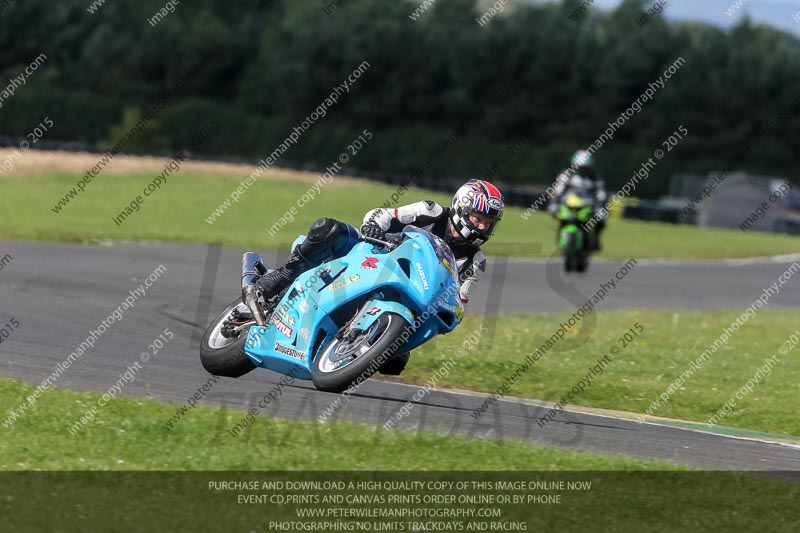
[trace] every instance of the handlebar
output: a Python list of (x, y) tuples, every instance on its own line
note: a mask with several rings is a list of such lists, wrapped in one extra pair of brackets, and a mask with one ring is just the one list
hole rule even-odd
[(390, 251), (396, 248), (399, 244), (370, 237), (364, 236), (362, 234), (361, 238), (363, 241), (371, 243), (380, 245), (386, 248)]

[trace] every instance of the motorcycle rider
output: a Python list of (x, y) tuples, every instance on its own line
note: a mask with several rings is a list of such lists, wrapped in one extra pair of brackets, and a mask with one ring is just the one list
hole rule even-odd
[[(461, 286), (459, 295), (462, 302), (467, 303), (474, 287), (485, 268), (485, 259), (480, 246), (490, 239), (505, 210), (502, 193), (488, 181), (472, 179), (457, 190), (449, 208), (429, 200), (425, 200), (391, 209), (378, 207), (365, 214), (361, 228), (361, 235), (383, 240), (386, 234), (401, 231), (404, 226), (409, 225), (422, 228), (441, 238), (449, 244), (457, 261)], [(258, 279), (256, 285), (266, 300), (270, 300), (289, 286), (300, 274), (324, 262), (346, 254), (358, 240), (358, 236), (353, 234), (349, 225), (331, 218), (320, 218), (311, 225), (306, 240), (295, 248), (284, 265)]]
[[(384, 240), (387, 233), (398, 233), (407, 225), (423, 228), (442, 239), (450, 246), (456, 259), (460, 283), (459, 296), (462, 303), (467, 303), (473, 290), (485, 268), (486, 262), (480, 246), (490, 239), (503, 215), (504, 205), (502, 194), (494, 185), (484, 180), (472, 179), (459, 188), (453, 198), (449, 208), (429, 200), (425, 200), (395, 208), (377, 208), (366, 213), (361, 228), (362, 236)], [(358, 236), (351, 225), (329, 218), (320, 218), (311, 225), (306, 240), (296, 247), (284, 265), (262, 276), (255, 281), (255, 285), (267, 301), (278, 295), (285, 289), (302, 273), (324, 262), (345, 255), (358, 241)], [(408, 353), (397, 358), (401, 370), (408, 358)]]
[(572, 156), (570, 168), (565, 170), (557, 177), (551, 202), (548, 208), (551, 213), (555, 213), (558, 206), (570, 191), (574, 189), (580, 189), (585, 191), (594, 199), (596, 212), (599, 219), (595, 227), (593, 238), (589, 239), (592, 250), (601, 250), (600, 235), (605, 226), (607, 215), (600, 209), (605, 207), (607, 196), (604, 182), (594, 168), (594, 163), (592, 154), (584, 150), (579, 150)]

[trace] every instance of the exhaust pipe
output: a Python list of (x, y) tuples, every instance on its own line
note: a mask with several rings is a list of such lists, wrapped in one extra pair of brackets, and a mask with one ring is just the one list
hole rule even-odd
[(257, 278), (267, 273), (267, 270), (263, 263), (263, 259), (259, 254), (252, 252), (245, 252), (242, 257), (242, 276), (241, 280), (242, 292), (242, 301), (247, 305), (256, 321), (257, 325), (262, 326), (266, 326), (266, 320), (258, 302), (258, 292), (254, 284)]

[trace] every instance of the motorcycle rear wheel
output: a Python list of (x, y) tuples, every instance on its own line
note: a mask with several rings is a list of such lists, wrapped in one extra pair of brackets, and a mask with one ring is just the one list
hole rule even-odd
[(232, 338), (225, 338), (220, 332), (223, 323), (228, 317), (236, 306), (240, 304), (241, 300), (237, 299), (225, 308), (210, 324), (204, 334), (200, 346), (200, 357), (203, 367), (213, 375), (236, 378), (241, 376), (251, 371), (256, 367), (245, 352), (245, 343), (250, 326), (244, 327), (238, 337)]

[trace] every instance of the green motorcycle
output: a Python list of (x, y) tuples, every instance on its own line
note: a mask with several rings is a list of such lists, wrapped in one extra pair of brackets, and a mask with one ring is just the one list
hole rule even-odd
[(564, 264), (566, 272), (585, 272), (588, 266), (591, 247), (590, 240), (593, 236), (591, 230), (586, 230), (582, 227), (594, 216), (594, 201), (587, 192), (580, 190), (569, 191), (558, 205), (554, 216), (559, 223), (559, 228), (557, 244), (564, 258)]

